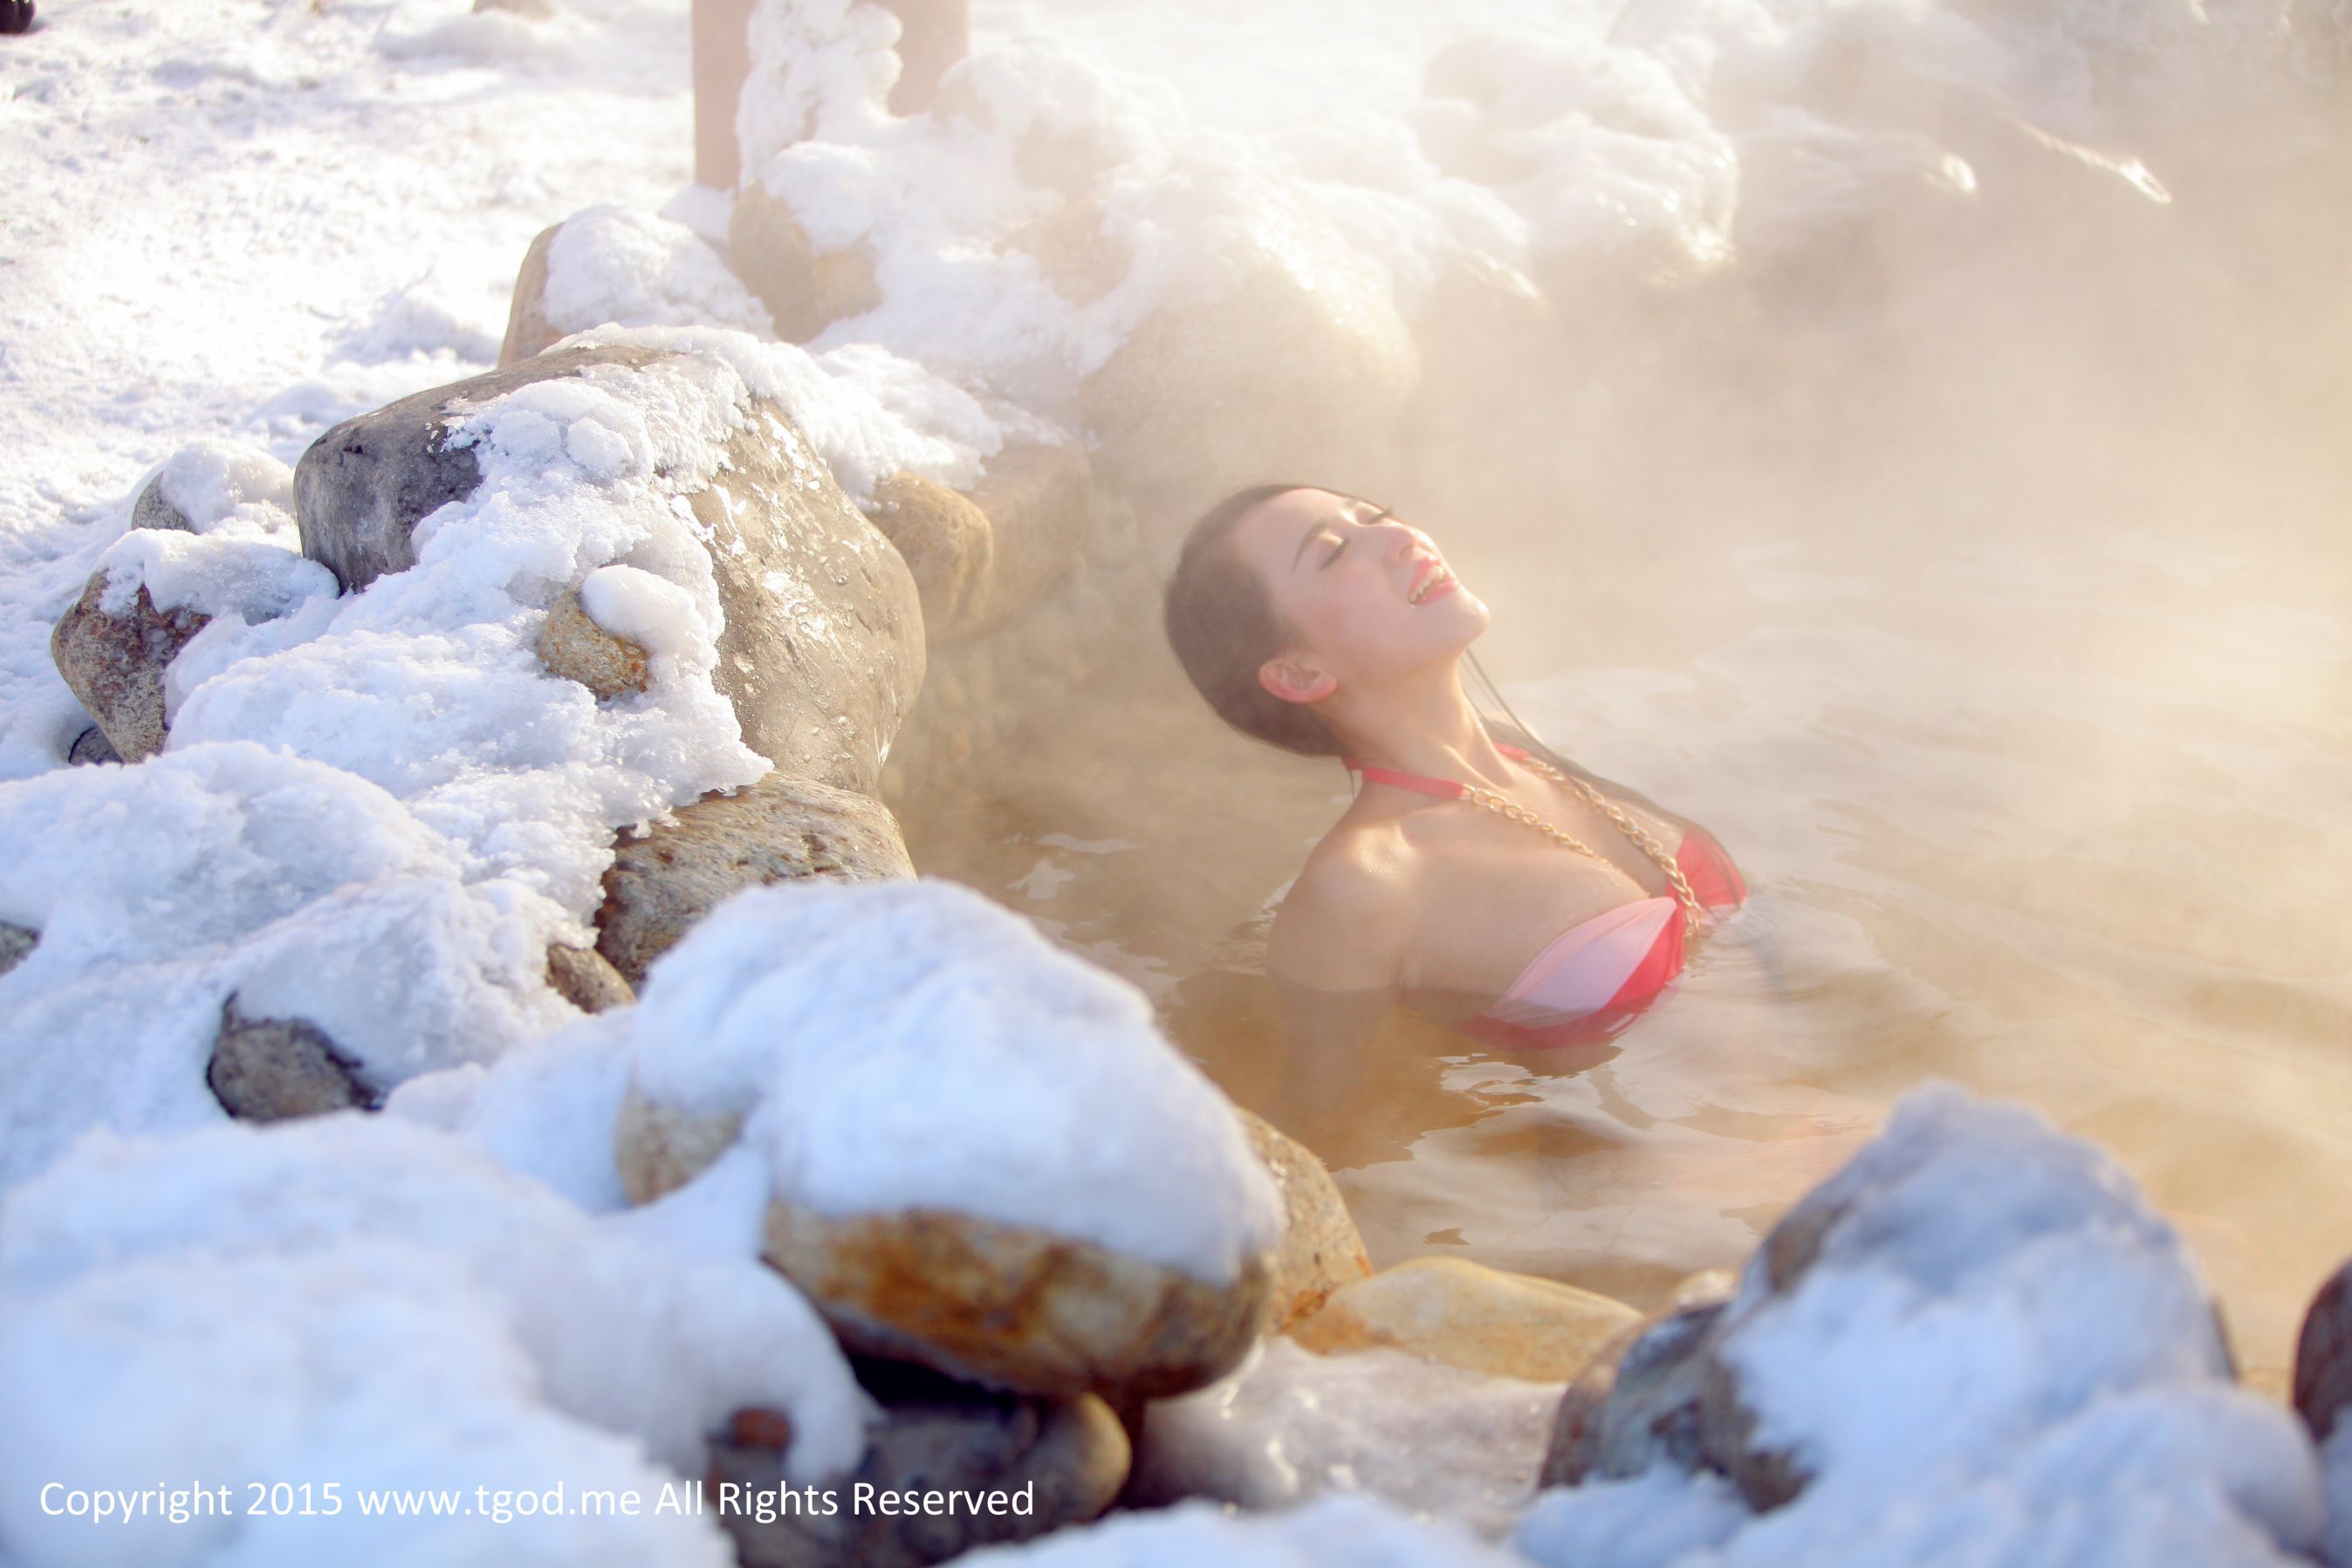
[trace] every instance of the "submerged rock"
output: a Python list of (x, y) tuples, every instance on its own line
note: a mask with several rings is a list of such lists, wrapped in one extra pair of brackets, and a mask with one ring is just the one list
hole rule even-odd
[[(1103, 1401), (1090, 1396), (1049, 1400), (990, 1393), (912, 1368), (869, 1362), (859, 1365), (860, 1377), (885, 1412), (856, 1470), (824, 1483), (793, 1490), (784, 1479), (782, 1448), (792, 1436), (789, 1419), (766, 1409), (739, 1411), (725, 1436), (714, 1440), (707, 1491), (715, 1500), (727, 1482), (765, 1493), (792, 1492), (792, 1505), (769, 1521), (741, 1511), (720, 1514), (744, 1568), (923, 1568), (988, 1543), (1025, 1541), (1098, 1516), (1115, 1499), (1129, 1472), (1130, 1454), (1126, 1434)], [(884, 1511), (879, 1497), (949, 1493), (939, 1511)]]
[(1328, 1355), (1385, 1346), (1486, 1375), (1541, 1382), (1564, 1382), (1577, 1376), (1609, 1342), (1640, 1321), (1640, 1314), (1622, 1303), (1557, 1281), (1507, 1273), (1457, 1258), (1424, 1257), (1408, 1260), (1334, 1292), (1320, 1311), (1291, 1329), (1292, 1337), (1309, 1349)]
[(1267, 1331), (1279, 1332), (1316, 1312), (1334, 1291), (1370, 1275), (1371, 1268), (1362, 1238), (1322, 1159), (1254, 1113), (1236, 1106), (1236, 1113), (1261, 1162), (1265, 1164), (1282, 1196), (1286, 1217), (1284, 1241), (1274, 1260)]
[[(921, 685), (924, 654), (919, 596), (903, 560), (847, 497), (778, 405), (754, 398), (743, 424), (709, 455), (714, 479), (686, 496), (709, 556), (723, 618), (712, 681), (734, 706), (745, 743), (790, 775), (862, 792), (874, 787), (885, 752)], [(330, 429), (302, 455), (293, 485), (304, 553), (330, 567), (347, 591), (415, 564), (414, 528), (438, 507), (473, 496), (481, 469), (470, 447), (448, 444), (454, 422), (482, 402), (535, 382), (586, 374), (639, 373), (683, 350), (622, 341), (558, 349), (465, 381), (418, 393)]]
[(915, 873), (891, 812), (869, 796), (773, 772), (739, 791), (710, 793), (639, 837), (624, 836), (616, 844), (614, 862), (603, 878), (604, 899), (595, 916), (599, 951), (632, 986), (643, 984), (649, 966), (719, 904), (745, 887), (810, 876), (866, 883), (911, 877)]
[(102, 569), (94, 572), (79, 601), (58, 621), (50, 639), (53, 657), (63, 679), (91, 716), (121, 761), (136, 762), (162, 751), (167, 736), (163, 672), (173, 659), (212, 619), (193, 608), (159, 611), (142, 582), (128, 610), (116, 615), (101, 608), (109, 573)]
[(1268, 1280), (1263, 1260), (1247, 1259), (1237, 1280), (1222, 1286), (1082, 1240), (940, 1208), (830, 1218), (780, 1199), (766, 1212), (764, 1256), (813, 1301), (852, 1352), (922, 1363), (961, 1380), (1030, 1394), (1063, 1396), (1091, 1392), (1117, 1400), (1163, 1397), (1209, 1384), (1240, 1360), (1260, 1332)]
[(239, 1120), (266, 1123), (324, 1114), (343, 1109), (376, 1110), (382, 1097), (361, 1079), (358, 1061), (340, 1051), (322, 1030), (300, 1019), (252, 1019), (238, 1013), (234, 996), (226, 1003), (205, 1079), (223, 1108)]

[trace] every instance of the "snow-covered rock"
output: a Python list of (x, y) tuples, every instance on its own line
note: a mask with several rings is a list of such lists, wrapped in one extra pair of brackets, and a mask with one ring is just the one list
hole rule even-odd
[[(1674, 1315), (1624, 1354), (1603, 1426), (1622, 1418), (1663, 1424), (1639, 1472), (1623, 1461), (1544, 1498), (1530, 1514), (1519, 1543), (1548, 1565), (1706, 1563), (2098, 1563), (2138, 1565), (2288, 1562), (2315, 1549), (2323, 1525), (2320, 1469), (2307, 1437), (2285, 1410), (2238, 1387), (2207, 1288), (2184, 1245), (2109, 1158), (2021, 1107), (1980, 1103), (1943, 1084), (1901, 1101), (1883, 1134), (1777, 1225), (1728, 1300)], [(1658, 1475), (1722, 1475), (1687, 1495), (1706, 1516), (1688, 1539), (1661, 1543), (1645, 1506), (1684, 1493)], [(1761, 1512), (1736, 1518), (1727, 1499)]]
[(762, 1222), (768, 1258), (815, 1301), (853, 1349), (923, 1361), (955, 1377), (1028, 1392), (1162, 1395), (1208, 1383), (1239, 1360), (1258, 1329), (1282, 1217), (1277, 1195), (1222, 1095), (1158, 1033), (1150, 1002), (1137, 988), (1059, 949), (1027, 922), (963, 886), (929, 877), (870, 885), (810, 880), (750, 890), (725, 903), (654, 967), (634, 1017), (633, 1092), (667, 1112), (623, 1118), (625, 1126), (666, 1128), (658, 1158), (624, 1150), (622, 1165), (688, 1174), (741, 1118), (733, 1147), (754, 1152), (772, 1175)]
[[(719, 1564), (728, 1561), (714, 1521), (655, 1510), (660, 1487), (702, 1472), (711, 1437), (745, 1406), (779, 1409), (792, 1423), (785, 1473), (808, 1483), (844, 1474), (859, 1460), (871, 1408), (818, 1319), (788, 1286), (705, 1227), (690, 1206), (596, 1219), (458, 1137), (394, 1117), (347, 1113), (259, 1130), (232, 1124), (171, 1138), (90, 1137), (0, 1206), (0, 1395), (11, 1415), (0, 1435), (0, 1535), (26, 1563), (312, 1559), (401, 1549), (456, 1563), (631, 1560)], [(538, 1518), (505, 1529), (478, 1516), (395, 1520), (362, 1512), (356, 1492), (377, 1486), (541, 1490), (555, 1486), (635, 1488), (643, 1517)], [(107, 1535), (40, 1508), (40, 1487), (148, 1489), (166, 1476), (178, 1484), (230, 1485), (238, 1511), (192, 1526), (152, 1516)], [(310, 1479), (316, 1512), (243, 1512), (248, 1485)], [(339, 1512), (314, 1488), (330, 1479), (343, 1489)]]
[(1525, 1568), (1521, 1559), (1483, 1542), (1453, 1521), (1429, 1519), (1360, 1495), (1339, 1495), (1278, 1511), (1240, 1513), (1201, 1500), (1158, 1511), (1123, 1513), (1087, 1528), (1067, 1531), (1027, 1546), (991, 1548), (961, 1560), (971, 1568), (1188, 1568), (1214, 1563), (1220, 1568)]

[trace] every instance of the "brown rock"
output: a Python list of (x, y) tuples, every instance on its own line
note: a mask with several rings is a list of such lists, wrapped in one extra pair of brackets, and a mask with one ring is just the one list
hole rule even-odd
[(755, 178), (737, 192), (730, 218), (730, 263), (737, 276), (767, 308), (781, 339), (805, 343), (834, 320), (865, 313), (881, 302), (870, 259), (857, 247), (817, 256), (789, 206)]
[(918, 585), (927, 632), (934, 647), (975, 640), (1018, 623), (1083, 575), (1085, 544), (1092, 524), (1093, 481), (1087, 457), (1074, 442), (1011, 444), (990, 458), (967, 496), (920, 476), (901, 473), (877, 484), (873, 521), (907, 561)]
[(635, 994), (625, 978), (600, 954), (593, 950), (557, 944), (548, 948), (547, 975), (549, 986), (583, 1011), (593, 1013), (634, 1003)]
[(1384, 1346), (1486, 1375), (1556, 1383), (1574, 1378), (1612, 1339), (1641, 1321), (1641, 1313), (1620, 1302), (1556, 1281), (1497, 1271), (1462, 1259), (1423, 1256), (1335, 1291), (1322, 1310), (1289, 1331), (1301, 1344), (1321, 1354), (1340, 1354)]
[(993, 532), (988, 517), (975, 502), (930, 479), (900, 472), (876, 484), (872, 521), (905, 560), (917, 588), (925, 628), (933, 644), (944, 645), (966, 638), (984, 618), (993, 567)]
[(511, 296), (509, 320), (496, 364), (502, 369), (536, 354), (565, 335), (551, 325), (544, 314), (544, 300), (549, 271), (549, 254), (555, 236), (563, 225), (560, 223), (542, 229), (532, 241), (520, 266)]
[[(1098, 1398), (1044, 1400), (995, 1394), (937, 1378), (913, 1368), (867, 1365), (859, 1374), (886, 1410), (856, 1471), (814, 1489), (834, 1504), (793, 1511), (767, 1523), (744, 1511), (721, 1514), (743, 1568), (924, 1568), (988, 1543), (1024, 1541), (1100, 1515), (1112, 1501), (1128, 1475), (1130, 1451), (1126, 1433)], [(715, 1500), (725, 1481), (767, 1491), (784, 1485), (782, 1451), (790, 1440), (790, 1422), (777, 1411), (738, 1411), (726, 1436), (714, 1442), (706, 1491)], [(856, 1504), (861, 1483), (880, 1492), (941, 1490), (1006, 1497), (1005, 1511), (893, 1515)], [(1027, 1512), (1012, 1512), (1014, 1500), (1026, 1500)]]
[(1209, 1285), (1183, 1272), (1081, 1241), (946, 1210), (919, 1209), (827, 1218), (780, 1199), (769, 1206), (763, 1255), (818, 1307), (845, 1347), (856, 1353), (919, 1363), (962, 1380), (1033, 1395), (1099, 1394), (1112, 1400), (1162, 1397), (1206, 1385), (1238, 1364), (1262, 1327), (1269, 1282), (1265, 1260), (1253, 1256), (1232, 1285)]
[(550, 610), (535, 646), (541, 661), (553, 675), (576, 681), (591, 689), (600, 700), (645, 692), (649, 683), (646, 649), (636, 642), (604, 631), (585, 611), (577, 588), (567, 589)]
[(865, 795), (773, 772), (735, 793), (714, 792), (684, 808), (641, 837), (623, 837), (615, 845), (615, 862), (602, 879), (605, 896), (596, 916), (599, 952), (634, 986), (641, 985), (651, 964), (715, 905), (743, 887), (819, 874), (853, 882), (874, 882), (914, 875), (894, 817), (879, 802)]
[(1129, 247), (1101, 232), (1101, 208), (1089, 201), (1065, 203), (1047, 214), (1023, 226), (1009, 238), (1010, 246), (1033, 257), (1053, 287), (1074, 305), (1086, 306), (1103, 298), (1127, 277), (1134, 260)]
[(623, 1189), (633, 1204), (645, 1205), (685, 1184), (719, 1156), (738, 1137), (745, 1117), (740, 1111), (700, 1116), (643, 1095), (633, 1081), (629, 1085), (614, 1126), (615, 1162)]
[(142, 582), (133, 603), (121, 616), (110, 615), (99, 607), (108, 574), (95, 571), (79, 601), (58, 621), (51, 638), (53, 657), (61, 674), (122, 760), (133, 763), (161, 751), (167, 735), (163, 674), (174, 656), (211, 619), (187, 607), (165, 612), (156, 609)]
[(1274, 1178), (1285, 1202), (1286, 1218), (1285, 1239), (1273, 1263), (1267, 1332), (1281, 1332), (1316, 1312), (1335, 1290), (1371, 1276), (1371, 1266), (1360, 1233), (1322, 1159), (1252, 1112), (1235, 1107), (1254, 1150)]
[(357, 1061), (340, 1051), (323, 1030), (299, 1019), (249, 1019), (238, 1012), (234, 996), (226, 1004), (207, 1071), (207, 1083), (223, 1107), (239, 1120), (265, 1123), (323, 1114), (350, 1108), (376, 1110), (382, 1097), (362, 1081)]

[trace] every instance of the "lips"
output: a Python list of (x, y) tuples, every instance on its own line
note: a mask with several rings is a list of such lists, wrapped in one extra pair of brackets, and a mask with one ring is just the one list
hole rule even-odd
[(1454, 580), (1451, 572), (1433, 558), (1424, 559), (1407, 592), (1408, 603), (1419, 605), (1452, 591), (1454, 586)]

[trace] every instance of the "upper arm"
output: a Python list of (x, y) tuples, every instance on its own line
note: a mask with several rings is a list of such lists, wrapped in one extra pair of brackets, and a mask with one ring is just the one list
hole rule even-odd
[(1302, 872), (1278, 910), (1265, 951), (1268, 972), (1293, 985), (1325, 991), (1360, 991), (1393, 987), (1400, 977), (1408, 936), (1404, 888), (1392, 869), (1355, 854), (1338, 853), (1316, 856)]

